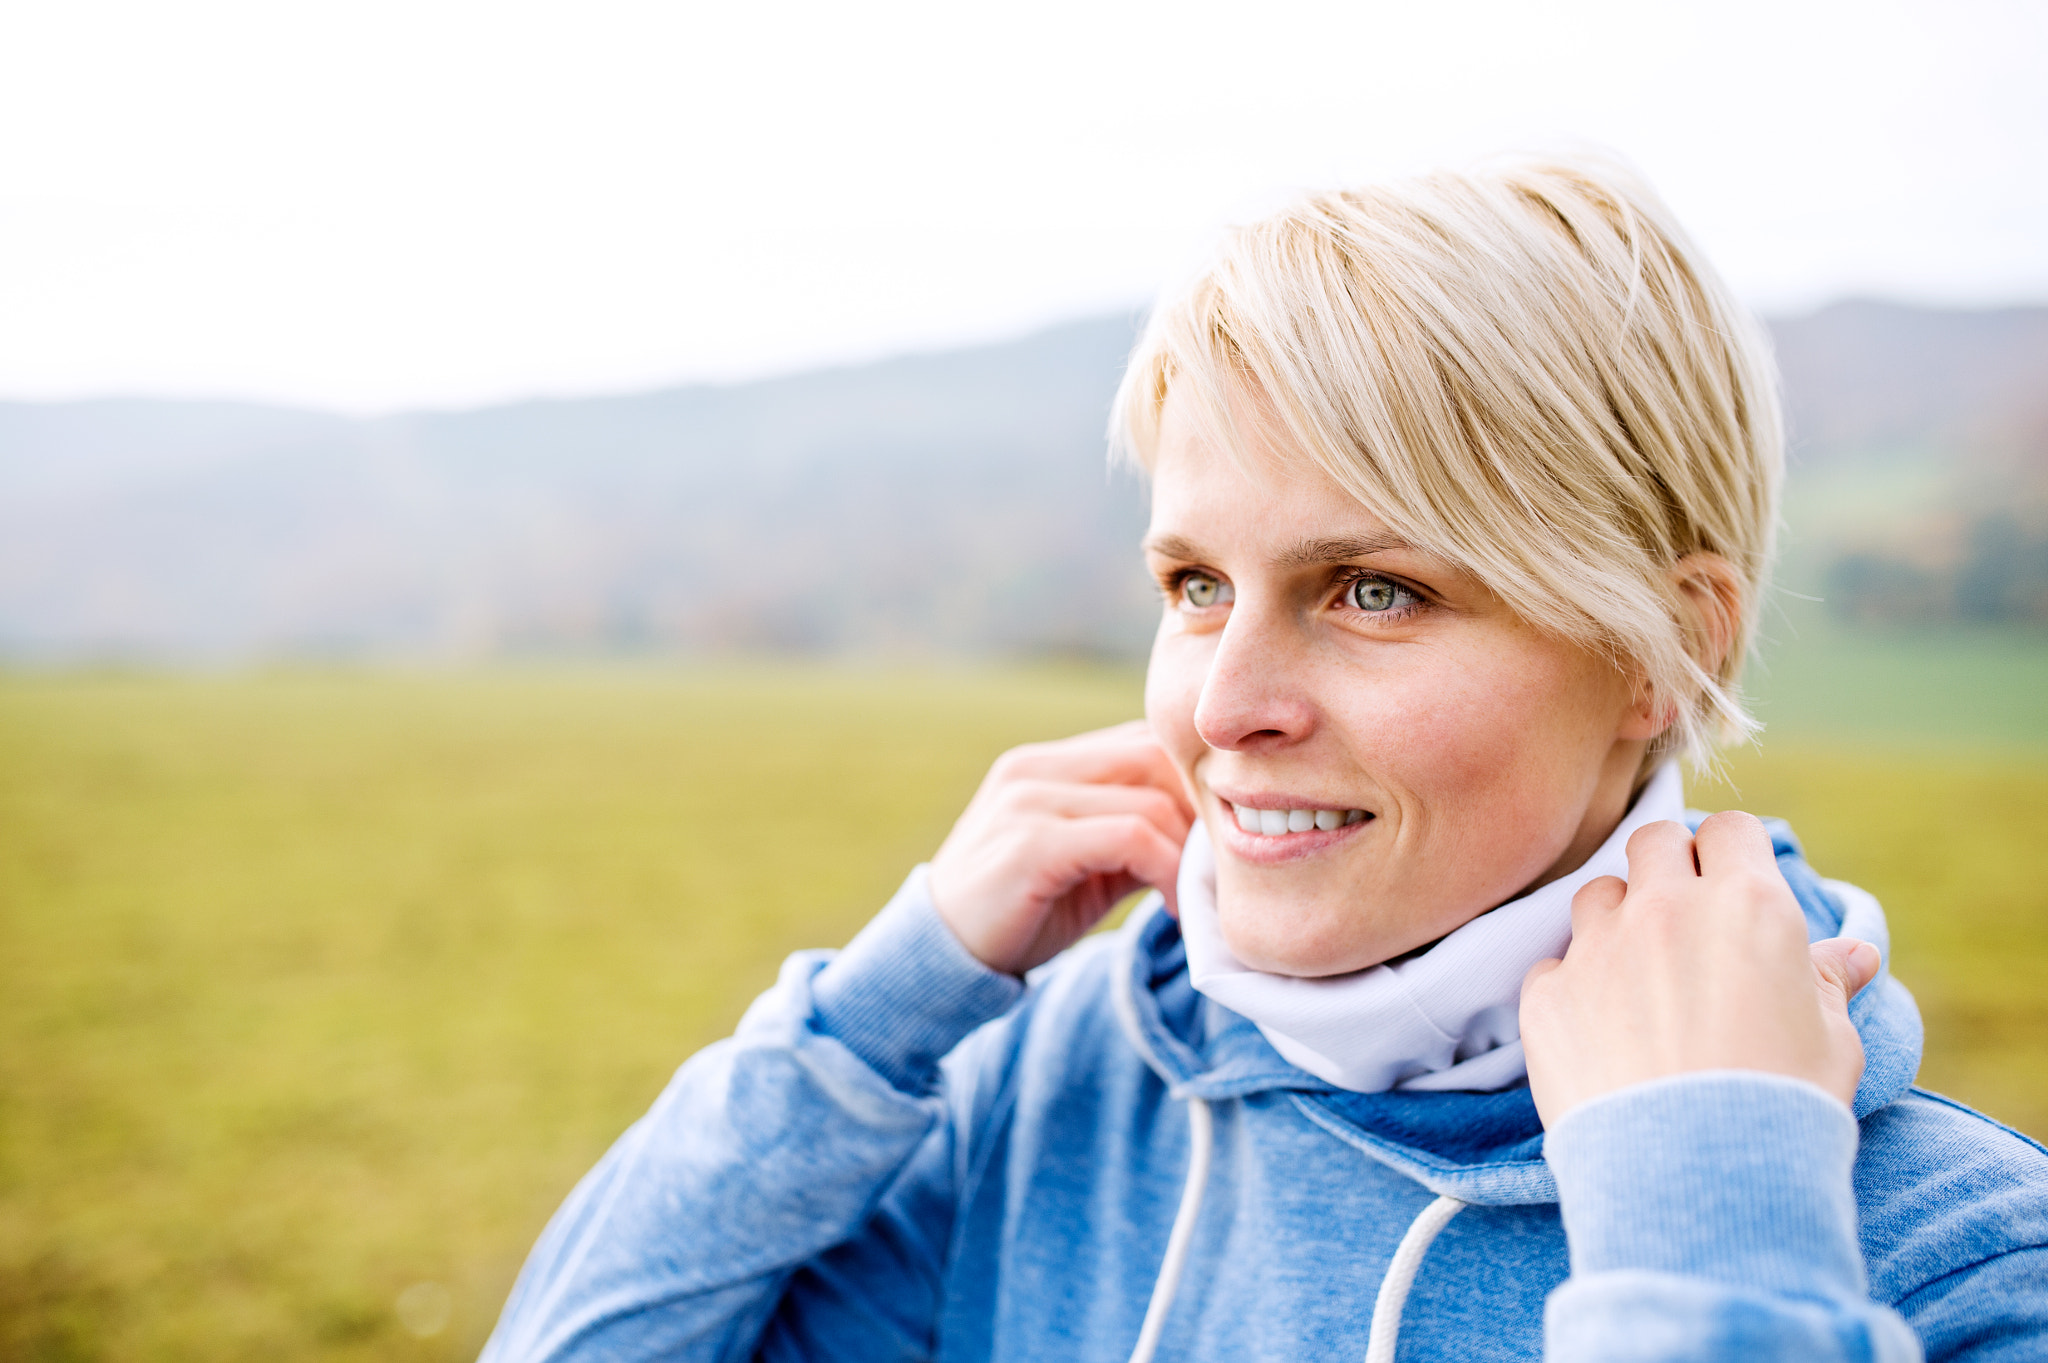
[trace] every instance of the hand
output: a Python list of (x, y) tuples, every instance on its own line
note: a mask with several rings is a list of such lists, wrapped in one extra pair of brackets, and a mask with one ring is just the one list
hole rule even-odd
[(1628, 842), (1629, 881), (1604, 876), (1580, 889), (1572, 904), (1573, 939), (1563, 959), (1540, 962), (1525, 977), (1519, 1014), (1533, 1096), (1547, 1128), (1591, 1098), (1643, 1080), (1702, 1069), (1752, 1069), (1809, 1080), (1849, 1105), (1865, 1064), (1860, 1039), (1846, 1015), (1848, 1002), (1879, 970), (1879, 953), (1869, 944), (1842, 937), (1808, 945), (1802, 912), (1774, 861), (1768, 833), (1754, 816), (1727, 811), (1708, 818), (1695, 838), (1679, 823), (1661, 822), (1639, 829)]
[(1051, 958), (1078, 939), (1125, 896), (1148, 885), (1162, 890), (1172, 908), (1180, 851), (1195, 816), (1178, 775), (1143, 720), (1067, 739), (1015, 748), (998, 759), (930, 865), (930, 889), (940, 916), (969, 951), (993, 969), (1018, 975)]

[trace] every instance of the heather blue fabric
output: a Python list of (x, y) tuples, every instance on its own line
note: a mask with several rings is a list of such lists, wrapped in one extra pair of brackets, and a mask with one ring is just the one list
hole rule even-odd
[[(576, 1189), (535, 1248), (484, 1356), (491, 1363), (563, 1359), (1125, 1360), (1136, 1339), (1182, 1190), (1189, 1154), (1188, 1096), (1212, 1103), (1216, 1154), (1190, 1254), (1158, 1355), (1168, 1360), (1359, 1359), (1386, 1264), (1411, 1220), (1440, 1192), (1468, 1202), (1426, 1254), (1404, 1312), (1400, 1360), (1875, 1360), (2048, 1358), (2048, 1152), (1966, 1108), (1910, 1087), (1921, 1051), (1918, 1012), (1887, 970), (1851, 1007), (1870, 1059), (1854, 1113), (1803, 1082), (1740, 1071), (1689, 1075), (1640, 1085), (1583, 1105), (1545, 1137), (1525, 1087), (1492, 1093), (1344, 1093), (1282, 1061), (1252, 1025), (1191, 990), (1175, 922), (1148, 903), (1118, 935), (1092, 938), (1022, 984), (979, 966), (936, 918), (920, 870), (845, 952), (796, 955), (730, 1038), (699, 1053)], [(1886, 947), (1881, 919), (1816, 878), (1780, 826), (1777, 851), (1816, 938), (1851, 930)]]

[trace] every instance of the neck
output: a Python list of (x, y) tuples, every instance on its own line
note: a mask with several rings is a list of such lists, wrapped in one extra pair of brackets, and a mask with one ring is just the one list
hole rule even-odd
[(1598, 850), (1620, 824), (1639, 793), (1654, 772), (1645, 768), (1646, 743), (1639, 740), (1616, 741), (1594, 778), (1580, 825), (1570, 843), (1542, 874), (1520, 889), (1513, 898), (1518, 898), (1576, 871)]

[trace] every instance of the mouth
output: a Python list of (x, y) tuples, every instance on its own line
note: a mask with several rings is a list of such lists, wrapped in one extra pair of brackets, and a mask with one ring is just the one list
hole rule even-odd
[(1311, 855), (1348, 839), (1376, 818), (1371, 810), (1337, 806), (1322, 806), (1284, 796), (1246, 795), (1240, 800), (1212, 791), (1221, 807), (1222, 827), (1212, 831), (1212, 836), (1240, 858), (1254, 862), (1287, 861)]
[(1226, 808), (1233, 814), (1239, 830), (1249, 835), (1264, 837), (1280, 837), (1318, 830), (1326, 832), (1361, 822), (1374, 816), (1361, 809), (1309, 808), (1305, 807), (1263, 808), (1223, 801)]

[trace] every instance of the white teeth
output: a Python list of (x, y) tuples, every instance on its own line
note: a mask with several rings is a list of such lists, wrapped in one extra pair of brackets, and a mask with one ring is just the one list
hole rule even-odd
[(1308, 809), (1256, 809), (1237, 804), (1233, 809), (1238, 826), (1246, 833), (1274, 836), (1308, 831), (1312, 829), (1328, 831), (1360, 822), (1369, 817), (1364, 810)]

